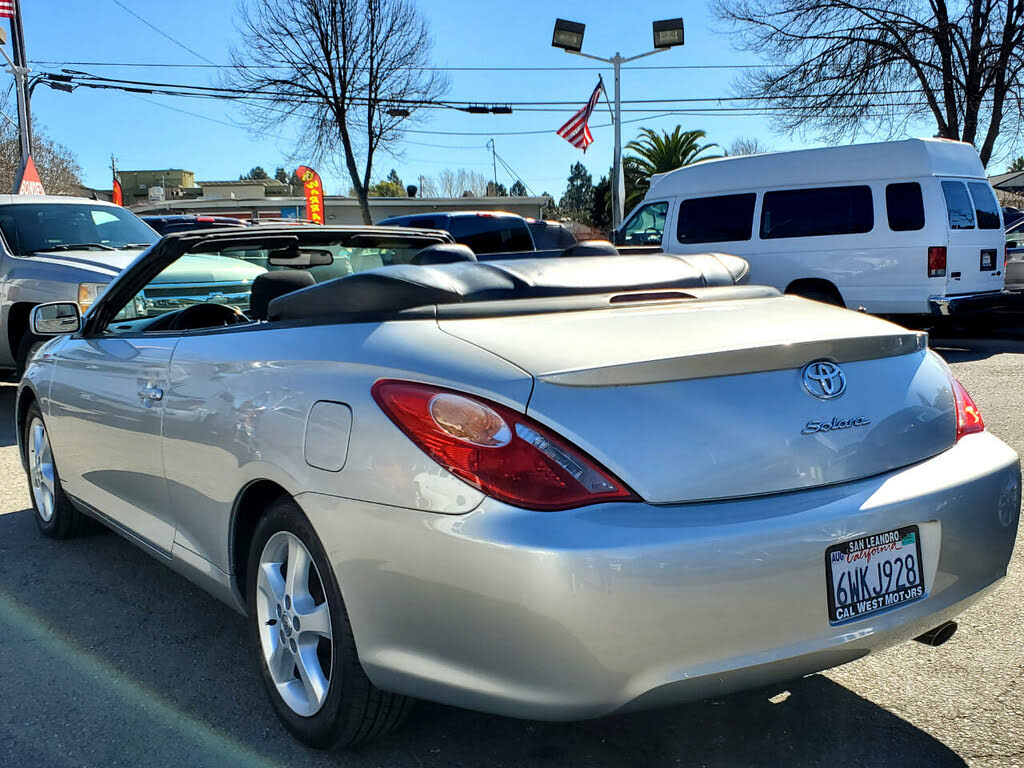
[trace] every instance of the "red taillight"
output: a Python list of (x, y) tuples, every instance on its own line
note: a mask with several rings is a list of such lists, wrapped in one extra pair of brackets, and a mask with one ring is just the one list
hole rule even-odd
[(958, 442), (965, 435), (984, 431), (985, 427), (980, 411), (969, 394), (963, 386), (955, 377), (951, 377), (952, 385), (956, 408), (957, 428), (956, 438)]
[(928, 248), (928, 277), (944, 277), (946, 273), (947, 255), (947, 250), (945, 246), (934, 246)]
[(448, 471), (492, 497), (516, 506), (537, 510), (561, 510), (604, 501), (638, 501), (635, 494), (594, 460), (543, 426), (514, 410), (478, 397), (419, 383), (380, 379), (372, 388), (373, 397), (388, 417), (424, 452)]
[(211, 216), (197, 216), (196, 221), (199, 223), (207, 223), (214, 222), (215, 218)]

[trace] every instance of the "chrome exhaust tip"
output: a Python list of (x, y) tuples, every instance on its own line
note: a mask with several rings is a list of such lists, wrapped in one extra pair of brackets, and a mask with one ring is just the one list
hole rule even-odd
[(953, 621), (948, 621), (915, 638), (916, 641), (933, 647), (938, 647), (946, 642), (954, 635), (958, 628), (958, 624)]

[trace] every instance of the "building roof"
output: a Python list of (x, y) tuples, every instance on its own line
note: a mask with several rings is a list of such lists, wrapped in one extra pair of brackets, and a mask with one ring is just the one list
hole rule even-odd
[(994, 188), (1007, 190), (1012, 189), (1019, 189), (1024, 187), (1024, 171), (1016, 171), (992, 176), (988, 179)]
[(809, 186), (828, 183), (865, 181), (887, 178), (894, 179), (941, 175), (984, 178), (985, 173), (976, 150), (969, 144), (947, 140), (927, 139), (909, 139), (903, 141), (871, 143), (780, 152), (703, 161), (652, 177), (646, 200), (681, 194), (738, 191), (764, 186)]
[(249, 186), (253, 185), (270, 186), (288, 186), (275, 179), (241, 179), (237, 180), (213, 181), (201, 181), (195, 182), (199, 186)]
[(117, 173), (133, 173), (137, 174), (142, 173), (150, 173), (154, 174), (165, 173), (186, 173), (193, 174), (193, 171), (185, 169), (177, 169), (172, 168), (168, 169), (150, 169), (136, 170), (118, 169)]

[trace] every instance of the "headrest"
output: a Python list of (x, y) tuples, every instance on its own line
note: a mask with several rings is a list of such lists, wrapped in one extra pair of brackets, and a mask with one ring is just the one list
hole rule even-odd
[(439, 243), (427, 247), (417, 253), (413, 258), (411, 263), (417, 265), (430, 265), (460, 262), (478, 262), (476, 255), (468, 246), (460, 244)]
[(567, 248), (561, 256), (565, 257), (596, 256), (617, 256), (619, 253), (615, 246), (610, 242), (602, 240), (585, 240), (577, 243)]
[(250, 300), (250, 318), (257, 320), (266, 320), (268, 316), (268, 307), (271, 301), (292, 292), (315, 284), (315, 280), (312, 274), (307, 271), (295, 269), (286, 269), (277, 271), (268, 271), (257, 276), (252, 285)]

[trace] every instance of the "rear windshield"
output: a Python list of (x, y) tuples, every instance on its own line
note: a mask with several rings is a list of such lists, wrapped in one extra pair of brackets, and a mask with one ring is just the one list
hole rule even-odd
[(974, 229), (974, 209), (972, 201), (963, 182), (957, 181), (942, 181), (942, 187), (948, 214), (949, 229)]
[(871, 231), (874, 225), (871, 189), (867, 186), (846, 186), (765, 192), (762, 208), (760, 235), (762, 239), (787, 238), (865, 233)]
[(925, 213), (921, 187), (917, 182), (888, 184), (885, 189), (887, 218), (889, 226), (892, 231), (914, 231), (922, 229), (925, 225)]
[(739, 194), (690, 199), (682, 202), (677, 227), (677, 236), (680, 243), (702, 243), (740, 241), (749, 241), (752, 235), (753, 217), (756, 197), (754, 193)]
[(491, 254), (535, 250), (527, 225), (524, 220), (507, 216), (475, 216), (452, 216), (448, 230), (456, 241), (467, 246), (477, 254)]
[(568, 229), (558, 222), (537, 221), (529, 223), (529, 227), (532, 233), (535, 247), (539, 250), (565, 249), (577, 243), (576, 239)]
[(1001, 224), (999, 207), (991, 186), (986, 182), (967, 182), (973, 201), (979, 229), (1001, 229)]
[(135, 215), (121, 207), (80, 204), (40, 203), (0, 205), (0, 230), (9, 249), (16, 254), (25, 255), (52, 250), (102, 250), (148, 246), (159, 240), (159, 235)]

